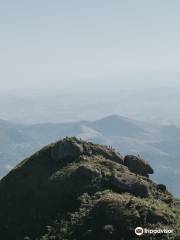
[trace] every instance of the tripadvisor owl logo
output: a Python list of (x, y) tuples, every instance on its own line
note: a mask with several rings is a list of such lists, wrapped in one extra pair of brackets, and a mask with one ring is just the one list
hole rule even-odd
[(143, 228), (141, 227), (136, 227), (135, 230), (135, 234), (139, 236), (141, 236), (143, 233)]
[(144, 229), (141, 227), (136, 227), (135, 230), (135, 234), (139, 236), (143, 235), (144, 234), (171, 234), (175, 231), (172, 229), (150, 229), (144, 228)]

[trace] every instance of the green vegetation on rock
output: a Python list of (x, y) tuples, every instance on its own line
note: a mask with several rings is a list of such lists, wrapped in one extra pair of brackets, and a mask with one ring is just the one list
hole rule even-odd
[(44, 240), (97, 240), (101, 239), (106, 240), (120, 240), (139, 239), (134, 232), (135, 228), (139, 226), (143, 228), (154, 229), (172, 229), (175, 231), (171, 234), (156, 234), (156, 236), (147, 234), (142, 235), (140, 239), (179, 239), (180, 219), (180, 201), (174, 198), (166, 189), (164, 185), (157, 184), (150, 180), (148, 175), (154, 172), (147, 162), (140, 158), (132, 156), (128, 156), (128, 161), (124, 162), (124, 157), (113, 149), (105, 146), (79, 140), (73, 137), (63, 139), (44, 148), (19, 164), (5, 177), (0, 182), (0, 235), (3, 240), (39, 239)]

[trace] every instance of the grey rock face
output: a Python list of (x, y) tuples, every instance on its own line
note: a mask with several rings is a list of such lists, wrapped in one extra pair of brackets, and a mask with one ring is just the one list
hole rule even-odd
[(84, 165), (80, 166), (77, 170), (77, 173), (84, 177), (89, 178), (87, 179), (91, 179), (99, 176), (100, 175), (99, 171), (95, 169), (90, 166), (86, 165)]
[(143, 197), (147, 197), (149, 193), (149, 187), (148, 183), (142, 180), (140, 182), (139, 178), (134, 175), (127, 173), (118, 173), (117, 175), (116, 173), (114, 177), (113, 175), (111, 182), (113, 186), (117, 188), (120, 192), (128, 192), (133, 194), (137, 196)]
[(110, 147), (105, 146), (101, 145), (93, 145), (92, 147), (91, 145), (91, 150), (92, 154), (93, 154), (97, 155), (96, 154), (104, 156), (104, 157), (109, 159), (120, 164), (123, 164), (124, 159), (122, 155)]
[(51, 155), (52, 159), (57, 161), (57, 160), (65, 158), (76, 158), (80, 156), (83, 152), (83, 147), (82, 145), (75, 142), (64, 139), (63, 141), (55, 143), (57, 144), (52, 148)]
[(124, 165), (128, 167), (130, 171), (135, 173), (138, 174), (148, 177), (148, 174), (153, 174), (154, 172), (152, 168), (149, 164), (148, 162), (143, 159), (139, 157), (137, 157), (133, 155), (127, 155), (126, 157), (125, 155), (124, 161)]

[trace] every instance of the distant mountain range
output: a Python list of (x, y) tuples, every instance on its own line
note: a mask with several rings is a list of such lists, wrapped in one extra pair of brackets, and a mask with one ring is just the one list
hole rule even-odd
[(177, 188), (177, 182), (180, 182), (180, 128), (173, 125), (152, 124), (131, 119), (115, 115), (112, 115), (96, 121), (86, 121), (62, 123), (58, 123), (26, 124), (11, 123), (0, 119), (0, 173), (1, 177), (4, 175), (21, 160), (29, 156), (35, 151), (39, 150), (42, 146), (67, 136), (75, 136), (85, 140), (89, 140), (94, 142), (111, 146), (117, 149), (124, 154), (137, 154), (141, 155), (149, 161), (155, 170), (154, 179), (159, 182), (164, 183), (168, 186), (168, 189), (176, 195), (180, 197), (180, 189)]

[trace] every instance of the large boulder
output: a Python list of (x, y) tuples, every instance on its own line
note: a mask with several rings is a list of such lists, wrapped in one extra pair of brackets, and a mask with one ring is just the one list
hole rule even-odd
[(98, 177), (100, 174), (98, 170), (94, 168), (90, 165), (81, 165), (76, 171), (76, 173), (80, 175), (80, 176), (85, 178), (92, 179)]
[(127, 155), (126, 157), (125, 155), (124, 161), (124, 165), (128, 167), (130, 171), (140, 175), (148, 177), (149, 174), (153, 174), (154, 172), (152, 168), (147, 161), (146, 161), (140, 157), (139, 157), (132, 155)]
[(55, 144), (51, 151), (51, 155), (52, 159), (58, 161), (59, 159), (70, 158), (76, 158), (80, 156), (83, 152), (84, 151), (83, 147), (84, 146), (73, 139), (66, 138), (62, 140), (64, 141), (60, 141)]
[(147, 197), (149, 194), (149, 186), (148, 182), (145, 181), (141, 179), (141, 180), (135, 175), (134, 175), (130, 173), (126, 172), (124, 173), (117, 173), (112, 177), (111, 181), (112, 185), (116, 188), (116, 191), (121, 192), (128, 192), (137, 196), (143, 197)]
[(97, 144), (84, 144), (85, 150), (86, 148), (86, 153), (88, 153), (90, 155), (102, 155), (102, 156), (111, 160), (120, 164), (123, 164), (124, 159), (122, 155), (110, 146), (107, 146), (109, 147), (103, 145)]

